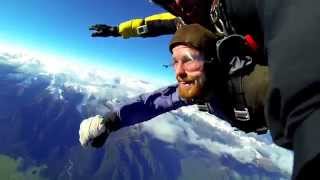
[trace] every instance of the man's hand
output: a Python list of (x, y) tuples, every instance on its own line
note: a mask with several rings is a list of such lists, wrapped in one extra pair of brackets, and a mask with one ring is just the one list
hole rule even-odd
[(88, 147), (86, 146), (91, 145), (93, 147), (100, 148), (98, 147), (104, 146), (103, 145), (107, 139), (110, 133), (119, 129), (120, 129), (120, 119), (115, 111), (111, 111), (104, 116), (97, 115), (84, 120), (81, 122), (79, 132), (79, 140), (81, 144), (84, 147)]
[(89, 27), (89, 31), (90, 30), (95, 32), (92, 32), (91, 36), (94, 37), (108, 37), (110, 36), (117, 37), (121, 35), (118, 30), (118, 27), (116, 26), (111, 26), (103, 24), (97, 24), (95, 25), (91, 25), (93, 26)]
[(83, 147), (87, 147), (90, 144), (95, 147), (93, 143), (99, 139), (100, 141), (104, 139), (103, 143), (100, 145), (102, 146), (106, 138), (107, 138), (109, 134), (109, 130), (107, 130), (103, 117), (99, 115), (97, 115), (84, 120), (83, 120), (80, 125), (79, 134), (80, 138), (79, 139), (80, 142)]

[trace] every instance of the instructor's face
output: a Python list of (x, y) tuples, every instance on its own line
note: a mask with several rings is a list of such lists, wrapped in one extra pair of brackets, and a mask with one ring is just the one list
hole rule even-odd
[(179, 95), (183, 98), (189, 100), (197, 98), (201, 96), (203, 92), (205, 81), (206, 80), (204, 70), (204, 56), (197, 50), (184, 45), (178, 45), (172, 49), (173, 54), (172, 55), (173, 63), (178, 84)]

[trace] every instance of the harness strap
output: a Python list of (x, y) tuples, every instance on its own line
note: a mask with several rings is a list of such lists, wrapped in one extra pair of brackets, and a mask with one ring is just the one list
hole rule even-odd
[(229, 85), (230, 91), (233, 97), (233, 103), (232, 101), (234, 113), (235, 119), (239, 120), (240, 121), (248, 121), (251, 119), (249, 109), (246, 101), (245, 94), (243, 90), (243, 77), (241, 76), (231, 76), (229, 83)]
[(210, 17), (212, 24), (217, 32), (224, 36), (228, 36), (227, 35), (236, 33), (235, 29), (230, 22), (230, 21), (225, 12), (225, 10), (222, 2), (220, 1), (222, 0), (213, 0), (211, 6), (210, 13)]
[(204, 112), (209, 112), (209, 110), (208, 103), (197, 103), (198, 110)]

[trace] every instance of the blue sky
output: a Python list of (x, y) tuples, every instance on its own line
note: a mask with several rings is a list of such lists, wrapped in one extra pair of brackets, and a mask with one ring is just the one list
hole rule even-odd
[(90, 24), (102, 23), (116, 25), (123, 21), (133, 18), (140, 18), (164, 11), (155, 5), (148, 2), (148, 0), (57, 0), (53, 1), (45, 0), (2, 0), (0, 8), (0, 43), (14, 45), (53, 55), (57, 55), (91, 64), (95, 64), (99, 66), (110, 67), (124, 71), (131, 72), (138, 76), (145, 76), (151, 78), (173, 81), (174, 79), (172, 71), (161, 66), (170, 62), (170, 55), (167, 45), (171, 36), (166, 36), (154, 38), (133, 38), (126, 40), (119, 38), (91, 38), (88, 28)]

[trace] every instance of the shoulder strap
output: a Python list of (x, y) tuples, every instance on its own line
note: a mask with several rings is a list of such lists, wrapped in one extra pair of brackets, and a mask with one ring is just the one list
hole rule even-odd
[(251, 118), (249, 109), (246, 101), (245, 94), (243, 90), (243, 85), (242, 78), (244, 78), (240, 75), (241, 76), (232, 76), (230, 77), (229, 86), (229, 91), (230, 91), (232, 96), (233, 96), (232, 101), (235, 119), (241, 121), (249, 121)]
[(221, 35), (227, 36), (227, 35), (236, 33), (235, 29), (230, 22), (225, 12), (224, 7), (222, 0), (213, 0), (211, 5), (210, 14), (210, 19), (213, 26), (216, 31), (216, 32), (221, 33)]

